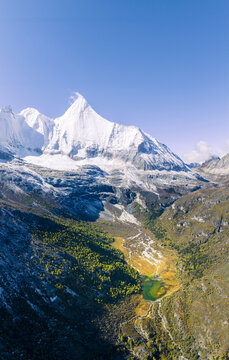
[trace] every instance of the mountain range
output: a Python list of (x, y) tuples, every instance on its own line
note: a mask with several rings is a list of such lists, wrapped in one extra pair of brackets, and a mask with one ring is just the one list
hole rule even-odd
[(189, 360), (228, 359), (229, 353), (228, 275), (229, 197), (227, 176), (228, 172), (228, 155), (221, 159), (214, 159), (200, 166), (191, 168), (187, 165), (165, 145), (135, 126), (126, 126), (111, 122), (98, 115), (81, 95), (77, 93), (77, 98), (63, 115), (53, 120), (30, 107), (15, 115), (10, 107), (0, 110), (0, 274), (0, 358), (12, 360), (70, 360), (74, 359), (113, 360), (141, 359), (160, 360)]
[[(90, 106), (82, 95), (77, 94), (77, 98), (63, 116), (53, 119), (47, 117), (35, 109), (31, 108), (24, 109), (16, 116), (9, 107), (1, 111), (0, 119), (2, 131), (1, 135), (0, 144), (5, 150), (26, 158), (29, 156), (29, 161), (36, 162), (35, 156), (46, 156), (43, 161), (44, 166), (48, 155), (63, 155), (67, 156), (74, 161), (71, 166), (76, 167), (83, 164), (103, 164), (111, 167), (116, 166), (124, 166), (129, 163), (139, 169), (150, 170), (154, 169), (163, 170), (170, 170), (187, 171), (187, 168), (183, 161), (166, 146), (158, 141), (135, 126), (126, 126), (111, 122), (98, 115)], [(61, 168), (62, 164), (58, 163), (56, 167)]]

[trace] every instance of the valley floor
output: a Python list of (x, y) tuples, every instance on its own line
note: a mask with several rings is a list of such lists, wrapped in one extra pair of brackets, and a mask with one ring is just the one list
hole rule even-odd
[[(211, 186), (183, 195), (180, 188), (160, 195), (160, 204), (154, 202), (159, 200), (153, 193), (136, 193), (126, 188), (114, 187), (104, 182), (103, 173), (97, 169), (88, 168), (78, 173), (57, 172), (33, 166), (29, 168), (18, 162), (2, 165), (0, 173), (0, 300), (0, 358), (4, 360), (64, 360), (137, 360), (228, 360), (229, 328), (229, 269), (228, 265), (229, 243), (229, 193), (228, 186), (221, 187)], [(148, 230), (141, 226), (140, 220), (147, 226)]]
[[(177, 258), (173, 251), (162, 247), (155, 241), (153, 234), (142, 227), (141, 224), (136, 224), (113, 222), (98, 221), (98, 226), (109, 232), (116, 239), (111, 245), (122, 251), (128, 264), (133, 267), (140, 273), (142, 281), (142, 295), (132, 295), (131, 299), (135, 315), (120, 324), (119, 336), (122, 340), (126, 338), (131, 343), (130, 350), (135, 357), (140, 358), (151, 358), (151, 348), (153, 344), (151, 337), (150, 330), (145, 324), (148, 321), (154, 323), (154, 302), (157, 303), (158, 309), (157, 313), (160, 319), (160, 323), (161, 331), (165, 333), (169, 337), (172, 342), (171, 348), (176, 348), (176, 345), (166, 325), (166, 322), (160, 312), (160, 301), (165, 297), (170, 295), (178, 290), (182, 286), (176, 275), (176, 264)], [(156, 347), (154, 346), (155, 354), (155, 358), (167, 359), (165, 354), (169, 351), (165, 348), (160, 355)], [(179, 348), (180, 353), (177, 358), (182, 358), (182, 352)]]

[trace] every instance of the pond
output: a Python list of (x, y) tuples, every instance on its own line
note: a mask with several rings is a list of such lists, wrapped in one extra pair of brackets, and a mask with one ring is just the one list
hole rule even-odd
[(148, 276), (144, 276), (142, 279), (143, 292), (143, 296), (145, 300), (155, 301), (156, 300), (163, 296), (166, 292), (165, 287), (164, 288), (165, 283), (161, 280), (157, 278)]

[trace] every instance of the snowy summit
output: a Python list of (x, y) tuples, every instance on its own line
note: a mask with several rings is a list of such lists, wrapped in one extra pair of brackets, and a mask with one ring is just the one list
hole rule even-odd
[(134, 166), (136, 169), (149, 170), (173, 170), (178, 171), (187, 170), (186, 166), (180, 158), (173, 153), (166, 145), (159, 143), (156, 139), (134, 126), (126, 126), (106, 120), (95, 112), (83, 96), (77, 93), (77, 98), (63, 115), (55, 119), (51, 119), (32, 108), (23, 109), (18, 115), (13, 114), (12, 109), (5, 109), (0, 112), (1, 133), (0, 142), (1, 150), (7, 151), (18, 156), (23, 158), (27, 161), (49, 167), (55, 167), (54, 163), (56, 163), (56, 168), (61, 169), (72, 168), (87, 164), (95, 165), (105, 168), (115, 167), (119, 168), (128, 165)]

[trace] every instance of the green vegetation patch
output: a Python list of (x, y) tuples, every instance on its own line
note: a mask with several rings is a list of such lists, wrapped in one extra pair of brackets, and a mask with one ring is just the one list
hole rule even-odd
[[(138, 272), (127, 264), (121, 251), (115, 249), (111, 246), (112, 238), (93, 225), (85, 222), (78, 222), (70, 220), (53, 220), (43, 219), (44, 223), (41, 230), (37, 230), (34, 235), (35, 250), (36, 256), (33, 261), (39, 262), (45, 270), (41, 273), (42, 278), (48, 277), (52, 277), (56, 284), (56, 288), (64, 291), (67, 285), (76, 293), (90, 298), (98, 303), (114, 302), (115, 300), (123, 298), (128, 295), (140, 293), (141, 289), (141, 280)], [(52, 225), (46, 226), (46, 221), (51, 221)], [(45, 231), (48, 227), (52, 231)]]
[(182, 351), (184, 357), (191, 360), (198, 359), (228, 359), (228, 322), (224, 321), (228, 318), (228, 297), (229, 289), (228, 284), (229, 228), (229, 191), (227, 186), (200, 190), (182, 197), (177, 201), (158, 218), (153, 217), (146, 225), (154, 234), (158, 241), (164, 246), (176, 251), (178, 257), (177, 268), (179, 277), (182, 281), (183, 287), (171, 296), (165, 297), (157, 311), (159, 318), (163, 316), (166, 320), (166, 326), (175, 342)]

